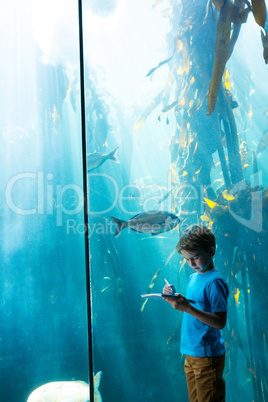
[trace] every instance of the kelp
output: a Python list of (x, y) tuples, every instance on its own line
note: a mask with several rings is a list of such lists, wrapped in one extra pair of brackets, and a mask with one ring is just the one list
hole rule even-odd
[[(180, 21), (179, 30), (174, 35), (175, 42), (177, 41), (175, 54), (162, 62), (155, 68), (149, 72), (153, 72), (164, 64), (167, 64), (170, 71), (170, 76), (174, 77), (172, 82), (169, 78), (166, 87), (166, 94), (172, 92), (172, 86), (177, 85), (174, 100), (170, 103), (167, 102), (168, 96), (164, 97), (162, 92), (157, 96), (146, 109), (144, 113), (135, 126), (135, 130), (141, 127), (155, 108), (162, 103), (163, 107), (161, 113), (170, 113), (174, 111), (178, 126), (176, 131), (176, 135), (179, 139), (175, 142), (178, 154), (177, 163), (179, 172), (178, 178), (174, 178), (174, 184), (178, 184), (178, 179), (184, 178), (187, 172), (191, 181), (197, 185), (202, 184), (209, 188), (211, 184), (210, 182), (209, 173), (212, 166), (212, 157), (209, 156), (205, 164), (200, 162), (202, 155), (208, 144), (210, 145), (209, 155), (218, 150), (224, 175), (225, 184), (229, 186), (230, 182), (222, 142), (219, 114), (214, 117), (212, 122), (206, 122), (208, 129), (204, 128), (204, 131), (199, 135), (200, 140), (195, 143), (193, 149), (191, 143), (190, 138), (196, 134), (200, 129), (200, 125), (199, 121), (204, 118), (204, 109), (209, 87), (210, 78), (209, 73), (211, 62), (211, 56), (204, 60), (202, 46), (207, 46), (208, 43), (213, 43), (211, 33), (207, 31), (207, 25), (211, 25), (211, 21), (207, 21), (204, 25), (204, 20), (200, 21), (200, 26), (194, 23), (194, 16), (201, 14), (197, 4), (190, 7), (187, 2), (182, 2), (182, 15)], [(231, 99), (231, 107), (236, 107), (237, 103)], [(214, 135), (213, 145), (211, 142), (209, 136)], [(221, 72), (217, 85), (221, 84)], [(188, 169), (189, 164), (194, 166)], [(210, 8), (209, 2), (206, 9)], [(231, 2), (227, 2), (228, 8)], [(230, 121), (229, 127), (233, 126)], [(202, 44), (199, 46), (200, 38)], [(182, 113), (182, 120), (179, 114)], [(189, 21), (193, 22), (191, 26)]]
[(231, 11), (230, 2), (227, 0), (225, 0), (221, 8), (220, 12), (220, 16), (218, 21), (215, 52), (214, 62), (212, 74), (212, 79), (210, 83), (208, 98), (207, 115), (210, 116), (213, 111), (214, 111), (219, 91), (226, 62), (227, 62), (230, 39), (231, 27)]
[(263, 29), (261, 32), (261, 36), (263, 47), (263, 55), (266, 65), (268, 62), (268, 32), (266, 31), (263, 32)]
[(262, 27), (264, 30), (267, 17), (266, 5), (264, 0), (251, 0), (252, 2), (252, 7), (253, 13), (256, 23)]
[[(246, 22), (249, 12), (252, 11), (251, 5), (247, 2), (248, 6), (245, 10), (244, 7), (244, 0), (236, 0), (234, 5), (230, 0), (214, 0), (213, 2), (219, 11), (220, 14), (217, 26), (217, 31), (215, 51), (213, 68), (208, 97), (208, 103), (207, 114), (209, 117), (214, 110), (223, 75), (227, 60), (229, 59), (232, 53), (240, 32), (241, 24)], [(231, 23), (233, 23), (232, 36), (231, 33)]]
[[(262, 28), (261, 33), (261, 37), (264, 49), (263, 54), (265, 62), (268, 63), (268, 35), (265, 29), (267, 14), (264, 0), (252, 0), (252, 4), (247, 0), (235, 0), (234, 3), (230, 0), (208, 0), (205, 10), (205, 15), (201, 26), (208, 26), (209, 14), (209, 10), (212, 9), (212, 18), (214, 18), (213, 6), (219, 13), (219, 17), (217, 25), (217, 32), (211, 83), (204, 77), (200, 80), (194, 76), (195, 80), (203, 83), (201, 90), (199, 85), (193, 85), (191, 71), (192, 69), (189, 63), (194, 36), (194, 29), (199, 35), (200, 27), (195, 27), (195, 18), (198, 5), (192, 5), (188, 7), (193, 11), (191, 14), (187, 12), (187, 7), (184, 1), (182, 0), (182, 14), (181, 23), (183, 21), (177, 33), (174, 37), (175, 49), (172, 56), (162, 61), (148, 72), (147, 76), (153, 74), (157, 69), (166, 64), (170, 64), (170, 70), (179, 76), (182, 69), (186, 82), (183, 90), (179, 91), (179, 96), (170, 104), (163, 105), (162, 112), (165, 113), (176, 107), (187, 109), (190, 117), (201, 107), (208, 92), (207, 116), (210, 116), (214, 110), (219, 92), (226, 63), (232, 53), (240, 32), (241, 25), (247, 22), (248, 14), (252, 11), (256, 22)], [(166, 15), (173, 21), (174, 20), (173, 13), (176, 8), (169, 2), (169, 7), (166, 11)], [(177, 70), (173, 68), (179, 58), (182, 62)], [(135, 131), (141, 126), (142, 117), (135, 126)], [(155, 109), (149, 106), (147, 109), (147, 116)], [(209, 70), (205, 68), (201, 71), (204, 74)], [(158, 104), (164, 99), (157, 98)], [(233, 24), (233, 28), (231, 32), (231, 24)]]
[(264, 60), (267, 65), (268, 62), (268, 34), (265, 28), (266, 28), (267, 14), (266, 5), (264, 0), (252, 0), (252, 9), (255, 21), (261, 28), (261, 38), (263, 46), (263, 54)]

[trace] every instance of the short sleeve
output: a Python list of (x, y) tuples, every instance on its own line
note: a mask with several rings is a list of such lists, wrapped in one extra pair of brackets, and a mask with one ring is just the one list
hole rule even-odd
[(209, 293), (208, 297), (211, 305), (211, 311), (212, 313), (221, 312), (227, 312), (227, 303), (229, 292), (228, 286), (225, 280), (223, 279), (217, 278), (212, 281), (208, 287), (208, 291)]

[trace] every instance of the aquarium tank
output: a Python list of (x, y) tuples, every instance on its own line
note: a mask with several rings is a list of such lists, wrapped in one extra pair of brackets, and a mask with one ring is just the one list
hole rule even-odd
[(228, 318), (223, 333), (226, 350), (225, 377), (227, 402), (268, 402), (268, 294), (267, 289), (268, 225), (268, 26), (265, 0), (78, 0), (10, 0), (2, 3), (0, 46), (1, 219), (0, 400), (4, 402), (62, 401), (129, 402), (188, 401), (188, 396), (180, 345), (182, 314), (161, 299), (141, 298), (142, 294), (161, 293), (167, 279), (184, 296), (191, 269), (176, 248), (181, 232), (191, 224), (202, 223), (216, 235), (217, 246), (214, 264), (229, 285)]

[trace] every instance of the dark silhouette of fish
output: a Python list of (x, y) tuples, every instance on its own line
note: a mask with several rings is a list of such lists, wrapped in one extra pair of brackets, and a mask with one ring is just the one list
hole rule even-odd
[(111, 216), (111, 218), (117, 227), (113, 236), (117, 236), (121, 231), (127, 227), (137, 232), (150, 234), (155, 235), (168, 231), (173, 229), (179, 224), (180, 220), (176, 215), (167, 211), (150, 211), (142, 213), (136, 215), (127, 221), (122, 220)]
[(106, 160), (110, 159), (117, 163), (119, 163), (119, 162), (115, 154), (118, 148), (118, 147), (108, 154), (103, 154), (96, 152), (92, 153), (87, 155), (87, 170), (88, 172), (93, 170), (102, 165)]

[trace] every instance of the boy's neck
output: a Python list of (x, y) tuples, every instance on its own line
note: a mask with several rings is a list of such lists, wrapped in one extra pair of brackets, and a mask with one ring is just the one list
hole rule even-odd
[(206, 270), (202, 272), (198, 272), (199, 274), (203, 274), (215, 269), (215, 267), (213, 261), (211, 263)]

